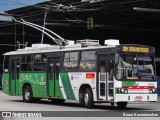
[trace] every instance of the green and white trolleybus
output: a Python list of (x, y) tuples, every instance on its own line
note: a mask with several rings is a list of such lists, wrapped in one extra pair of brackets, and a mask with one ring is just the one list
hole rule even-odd
[(32, 47), (26, 47), (22, 49), (17, 49), (17, 51), (8, 52), (4, 54), (4, 61), (3, 84), (3, 92), (7, 94), (12, 96), (17, 95), (23, 96), (23, 100), (26, 102), (33, 102), (42, 99), (48, 99), (56, 103), (61, 103), (67, 100), (78, 100), (80, 104), (84, 105), (87, 108), (92, 108), (94, 105), (94, 103), (111, 103), (112, 106), (116, 102), (118, 107), (122, 108), (126, 107), (128, 102), (157, 102), (157, 85), (155, 67), (155, 49), (152, 47), (142, 45), (138, 45), (128, 44), (120, 45), (118, 40), (105, 40), (105, 45), (101, 46), (98, 40), (78, 40), (76, 44), (72, 42), (68, 45), (63, 46), (44, 44), (33, 44)]

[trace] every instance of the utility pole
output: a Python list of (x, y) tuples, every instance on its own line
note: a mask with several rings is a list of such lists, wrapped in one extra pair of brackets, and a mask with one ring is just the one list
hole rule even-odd
[(47, 9), (45, 11), (44, 18), (43, 29), (41, 41), (41, 45), (43, 43), (44, 35), (44, 31), (46, 20), (47, 15), (49, 11), (49, 9), (50, 8), (46, 7)]

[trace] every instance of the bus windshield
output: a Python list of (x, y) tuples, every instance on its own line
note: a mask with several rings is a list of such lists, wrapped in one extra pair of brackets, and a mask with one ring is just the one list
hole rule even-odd
[(121, 54), (119, 58), (118, 67), (117, 65), (116, 74), (117, 79), (122, 80), (155, 80), (155, 75), (154, 58), (153, 56), (139, 55), (135, 55)]

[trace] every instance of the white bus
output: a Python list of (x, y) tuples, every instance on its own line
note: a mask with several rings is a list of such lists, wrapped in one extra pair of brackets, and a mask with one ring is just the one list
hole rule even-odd
[(32, 47), (27, 47), (16, 51), (8, 52), (4, 54), (4, 61), (3, 84), (3, 92), (9, 95), (18, 95), (23, 96), (23, 100), (26, 102), (34, 102), (43, 98), (48, 99), (55, 103), (61, 103), (67, 100), (78, 100), (80, 104), (84, 105), (87, 108), (92, 108), (94, 105), (94, 103), (111, 103), (111, 105), (117, 104), (117, 106), (121, 108), (125, 108), (128, 102), (157, 102), (157, 87), (155, 63), (155, 49), (152, 47), (141, 45), (136, 45), (130, 44), (120, 45), (118, 41), (114, 40), (106, 40), (104, 46), (99, 45), (99, 41), (93, 40), (80, 40), (75, 44), (63, 46), (43, 44), (33, 44)]

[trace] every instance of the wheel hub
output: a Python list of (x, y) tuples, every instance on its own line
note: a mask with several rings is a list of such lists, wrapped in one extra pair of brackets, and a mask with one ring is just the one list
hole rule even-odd
[(85, 104), (87, 104), (89, 99), (89, 97), (87, 93), (86, 93), (84, 97)]
[(25, 98), (28, 100), (30, 96), (30, 93), (27, 89), (25, 92)]

